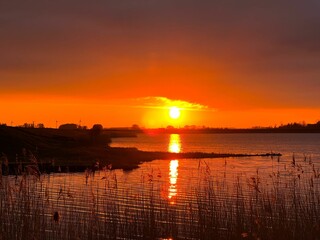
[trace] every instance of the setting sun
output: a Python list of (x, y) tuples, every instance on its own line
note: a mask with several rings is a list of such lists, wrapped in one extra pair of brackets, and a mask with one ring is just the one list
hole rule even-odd
[(169, 111), (169, 114), (172, 119), (178, 119), (180, 116), (180, 109), (177, 107), (171, 107)]

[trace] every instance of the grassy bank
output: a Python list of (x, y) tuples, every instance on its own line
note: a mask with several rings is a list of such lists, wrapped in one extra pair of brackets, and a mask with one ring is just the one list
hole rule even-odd
[(119, 131), (113, 130), (103, 131), (99, 134), (94, 134), (89, 130), (78, 129), (74, 130), (47, 129), (0, 127), (0, 150), (3, 174), (20, 174), (29, 166), (35, 167), (41, 172), (77, 172), (89, 169), (96, 170), (105, 166), (112, 164), (113, 168), (120, 168), (126, 170), (131, 170), (138, 167), (140, 163), (160, 159), (195, 158), (217, 158), (259, 156), (278, 156), (281, 154), (271, 153), (254, 154), (214, 153), (203, 153), (199, 152), (185, 153), (152, 152), (140, 151), (134, 148), (113, 148), (109, 147), (112, 138), (119, 137), (134, 137), (134, 131)]

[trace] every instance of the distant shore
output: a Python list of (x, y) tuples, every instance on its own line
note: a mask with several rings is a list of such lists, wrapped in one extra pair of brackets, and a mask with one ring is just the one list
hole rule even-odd
[(164, 159), (188, 159), (211, 158), (245, 157), (262, 156), (260, 157), (281, 156), (280, 153), (239, 154), (235, 153), (214, 153), (192, 152), (176, 153), (149, 151), (141, 151), (135, 148), (116, 148), (110, 147), (111, 139), (117, 137), (135, 137), (138, 131), (120, 130), (105, 130), (98, 134), (94, 134), (89, 130), (70, 130), (25, 128), (9, 127), (0, 126), (0, 153), (2, 169), (2, 174), (18, 174), (31, 167), (41, 172), (79, 172), (87, 169), (92, 170), (97, 170), (107, 166), (112, 169), (116, 169), (131, 170), (137, 168), (142, 163), (148, 161)]
[(199, 128), (195, 129), (175, 128), (160, 128), (158, 129), (143, 129), (139, 132), (141, 133), (152, 134), (242, 134), (263, 133), (267, 134), (286, 133), (320, 133), (320, 128), (295, 128), (291, 129), (283, 128), (245, 128), (241, 129), (225, 128)]

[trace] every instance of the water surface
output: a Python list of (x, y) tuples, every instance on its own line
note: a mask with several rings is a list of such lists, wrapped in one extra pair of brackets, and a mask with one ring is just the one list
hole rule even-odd
[[(278, 152), (282, 153), (285, 156), (291, 156), (294, 154), (299, 154), (313, 155), (318, 158), (320, 153), (320, 134), (298, 134), (294, 133), (282, 134), (267, 134), (252, 133), (248, 134), (180, 134), (181, 152), (205, 152), (228, 153), (255, 153)], [(135, 147), (141, 150), (152, 151), (167, 151), (170, 140), (170, 134), (158, 134), (154, 135), (142, 134), (138, 134), (138, 138), (121, 138), (113, 139), (111, 146), (118, 147)]]
[[(294, 184), (298, 183), (300, 191), (296, 194), (304, 194), (306, 189), (299, 181), (301, 173), (308, 180), (313, 174), (313, 165), (317, 172), (320, 165), (320, 134), (181, 134), (170, 134), (148, 135), (142, 134), (135, 138), (121, 138), (113, 140), (112, 146), (123, 147), (136, 147), (141, 150), (154, 151), (185, 152), (251, 153), (281, 152), (283, 157), (247, 157), (203, 159), (184, 159), (158, 160), (142, 163), (139, 168), (131, 171), (113, 170), (100, 171), (93, 175), (81, 173), (42, 175), (40, 181), (35, 181), (35, 185), (30, 185), (29, 189), (33, 189), (36, 194), (32, 195), (36, 203), (49, 203), (45, 210), (49, 220), (55, 210), (64, 213), (65, 217), (64, 221), (75, 221), (75, 212), (81, 218), (84, 223), (90, 218), (93, 211), (104, 223), (115, 219), (121, 224), (132, 222), (143, 221), (143, 211), (151, 208), (160, 216), (169, 210), (174, 212), (176, 217), (169, 220), (172, 225), (185, 221), (188, 213), (187, 208), (197, 207), (202, 198), (206, 200), (207, 188), (210, 187), (216, 191), (218, 201), (225, 201), (221, 197), (230, 196), (232, 205), (235, 185), (239, 180), (243, 189), (243, 197), (252, 196), (254, 180), (266, 188), (273, 189), (277, 184), (277, 189), (290, 192)], [(17, 192), (23, 181), (10, 176), (4, 179), (10, 182), (13, 192)], [(312, 183), (318, 193), (320, 185), (319, 178), (315, 178)], [(185, 238), (189, 233), (181, 230), (180, 237)], [(287, 204), (291, 205), (289, 196)], [(158, 222), (165, 225), (169, 222)], [(189, 224), (197, 223), (192, 220)], [(229, 212), (229, 207), (224, 210)], [(166, 239), (170, 236), (162, 236)]]

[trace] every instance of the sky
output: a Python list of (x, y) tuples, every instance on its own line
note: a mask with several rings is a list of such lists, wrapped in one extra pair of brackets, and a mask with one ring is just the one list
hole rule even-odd
[[(229, 0), (99, 0), (92, 1), (78, 0), (32, 0), (28, 1), (0, 0), (0, 123), (18, 125), (27, 122), (43, 123), (47, 126), (54, 127), (59, 124), (70, 122), (91, 126), (96, 122), (108, 127), (130, 126), (134, 124), (145, 127), (157, 127), (194, 125), (216, 127), (237, 127), (272, 126), (294, 122), (315, 122), (320, 120), (320, 0), (279, 0), (275, 1)], [(181, 109), (181, 117), (175, 120), (168, 117), (168, 109), (175, 104)]]

